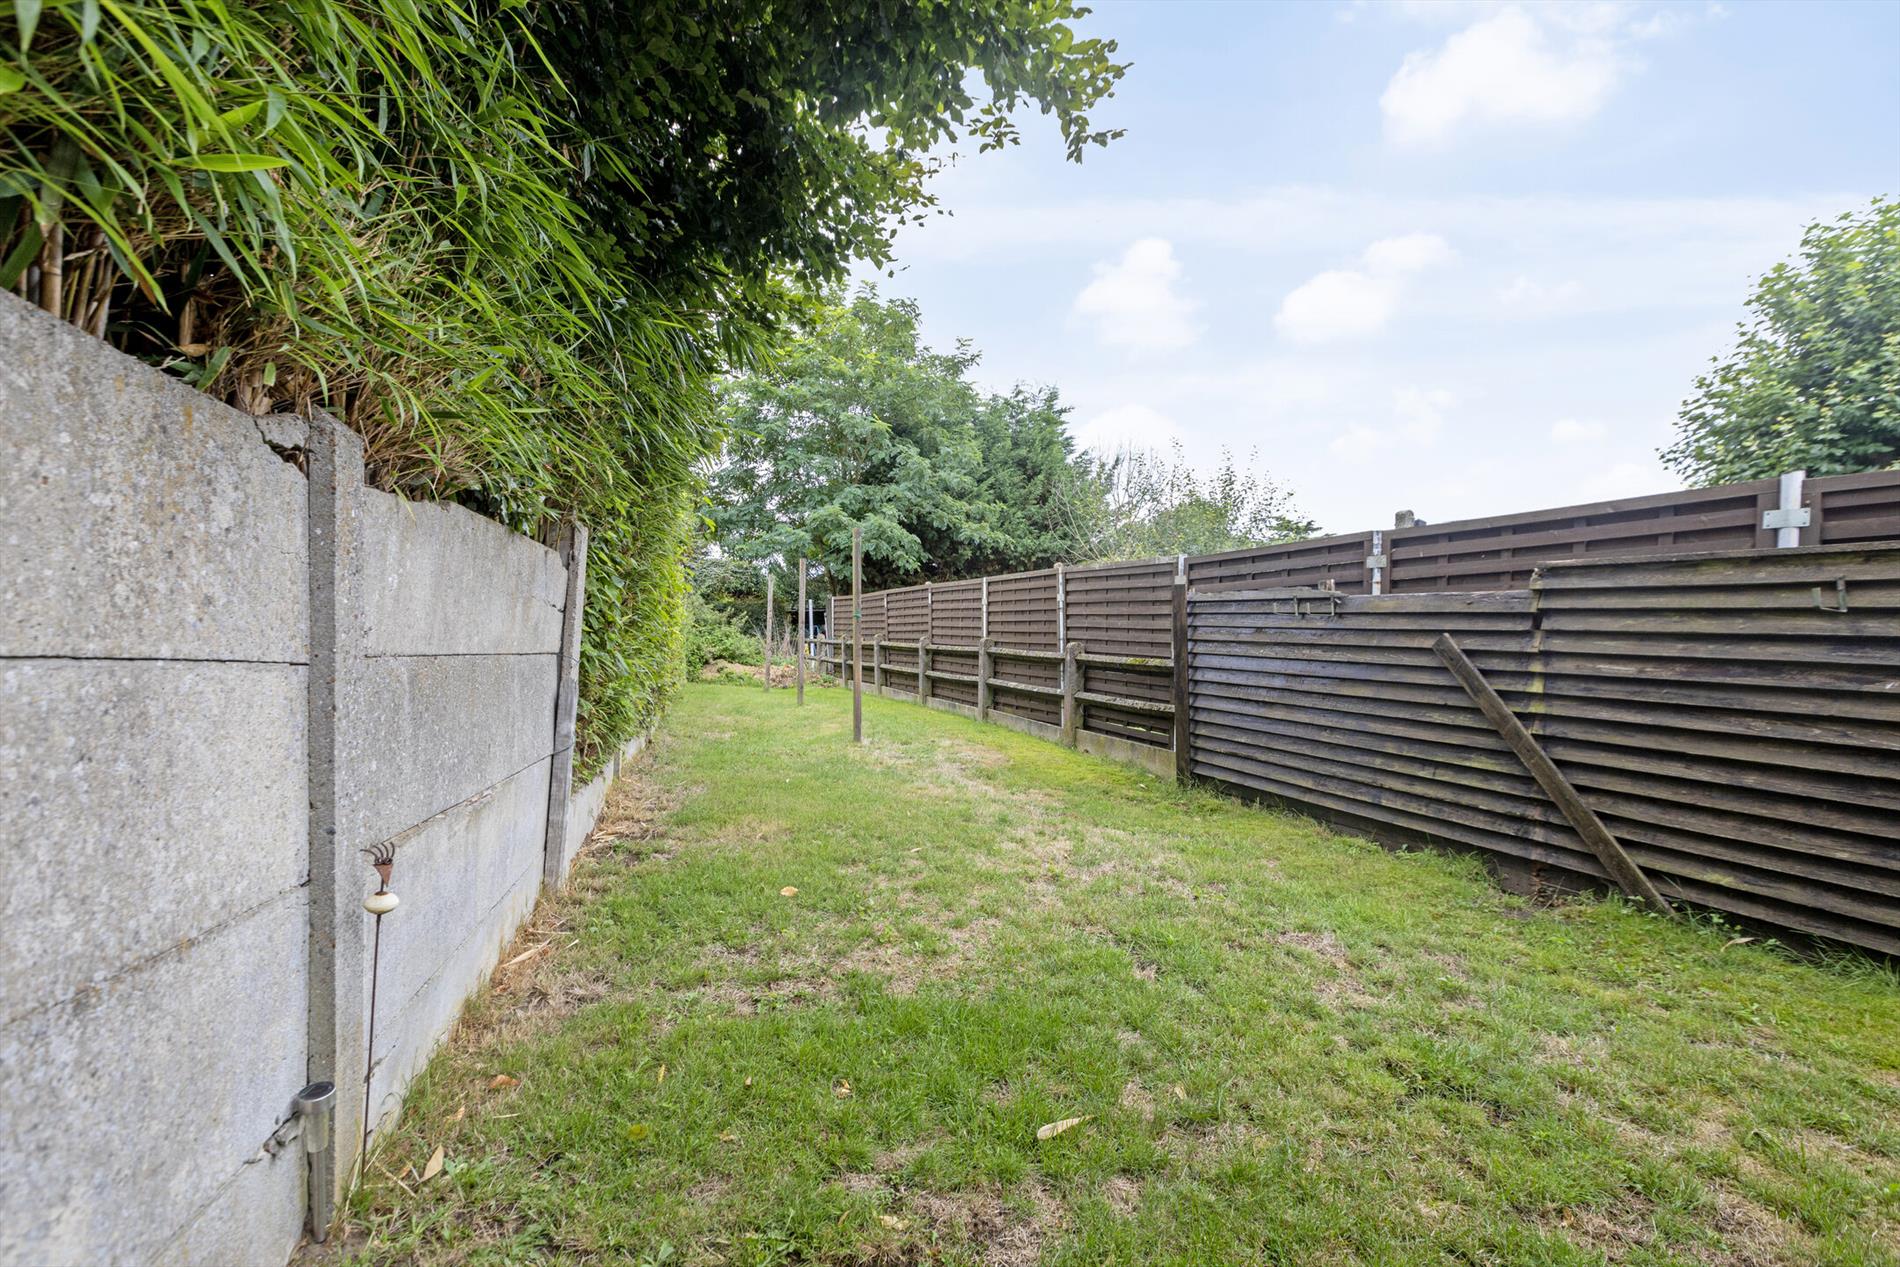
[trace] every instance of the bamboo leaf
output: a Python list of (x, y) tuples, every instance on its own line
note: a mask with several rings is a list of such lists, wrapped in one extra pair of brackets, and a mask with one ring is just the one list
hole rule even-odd
[(240, 173), (267, 170), (290, 166), (290, 160), (279, 156), (250, 153), (211, 153), (196, 155), (174, 160), (174, 165), (183, 168), (222, 173)]
[(20, 49), (23, 54), (28, 51), (42, 11), (42, 0), (15, 0), (15, 10), (19, 33), (19, 41)]

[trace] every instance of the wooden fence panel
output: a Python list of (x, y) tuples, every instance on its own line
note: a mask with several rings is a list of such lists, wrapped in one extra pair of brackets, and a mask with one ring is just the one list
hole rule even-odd
[(1807, 481), (1805, 489), (1811, 514), (1811, 525), (1802, 535), (1802, 545), (1855, 543), (1900, 539), (1900, 469), (1820, 478)]
[[(931, 588), (929, 641), (934, 645), (975, 647), (982, 637), (982, 580), (936, 583)], [(974, 677), (978, 668), (975, 652), (933, 652), (932, 670)], [(977, 702), (975, 683), (938, 679), (933, 681), (932, 694), (974, 708)]]
[[(1066, 574), (1066, 635), (1086, 653), (1154, 659), (1162, 663), (1154, 670), (1120, 666), (1083, 665), (1082, 691), (1168, 704), (1172, 701), (1172, 675), (1166, 664), (1172, 654), (1172, 600), (1177, 561), (1168, 559), (1070, 570)], [(1081, 705), (1081, 728), (1163, 748), (1172, 746), (1172, 716), (1096, 703)]]
[[(1010, 659), (1007, 650), (1060, 651), (1057, 633), (1057, 573), (1054, 568), (989, 578), (988, 631), (998, 651), (993, 672), (998, 678), (1047, 689), (1059, 687), (1060, 667), (1047, 662)], [(1060, 723), (1060, 706), (1048, 697), (999, 686), (995, 687), (992, 708), (1052, 726)]]
[(1900, 553), (1892, 545), (1714, 553), (1620, 562), (1582, 559), (1546, 567), (1527, 591), (1370, 597), (1216, 590), (1190, 593), (1190, 767), (1196, 774), (1269, 795), (1380, 836), (1455, 842), (1595, 878), (1603, 871), (1428, 648), (1437, 631), (1449, 632), (1659, 889), (1676, 899), (1900, 954)]
[[(886, 686), (914, 693), (917, 662), (916, 643), (929, 634), (930, 595), (928, 585), (919, 585), (884, 592), (885, 641), (895, 645), (886, 646), (882, 652), (886, 675)], [(866, 659), (870, 662), (871, 654), (867, 648)]]
[(1456, 590), (1505, 590), (1527, 586), (1532, 571), (1541, 564), (1587, 555), (1669, 554), (1692, 550), (1771, 547), (1774, 533), (1761, 528), (1761, 513), (1778, 505), (1778, 481), (1762, 481), (1393, 530), (1383, 538), (1390, 564), (1384, 589), (1391, 593)]
[(1187, 558), (1189, 586), (1198, 589), (1279, 587), (1333, 587), (1344, 592), (1363, 593), (1369, 591), (1366, 560), (1371, 552), (1372, 533), (1366, 532)]

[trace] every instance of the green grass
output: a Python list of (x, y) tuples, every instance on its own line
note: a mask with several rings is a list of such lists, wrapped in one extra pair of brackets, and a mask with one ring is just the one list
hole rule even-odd
[[(1283, 1263), (1900, 1263), (1900, 987), (1891, 968), (1848, 956), (1808, 963), (1712, 921), (1671, 924), (1611, 900), (1533, 907), (1496, 889), (1470, 858), (1394, 852), (1007, 732), (905, 704), (866, 700), (867, 748), (852, 750), (848, 695), (709, 685), (689, 688), (611, 812), (622, 838), (582, 863), (574, 896), (543, 911), (536, 937), (554, 947), (483, 996), (419, 1085), (353, 1209), (371, 1262), (1138, 1264)], [(1039, 1125), (1086, 1114), (1088, 1122), (1039, 1143)], [(448, 1164), (426, 1184), (416, 1177), (438, 1145)]]

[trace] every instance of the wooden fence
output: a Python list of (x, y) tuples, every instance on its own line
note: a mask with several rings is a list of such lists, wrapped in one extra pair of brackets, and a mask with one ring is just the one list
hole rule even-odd
[(1188, 593), (1188, 769), (1192, 774), (1296, 804), (1376, 835), (1468, 845), (1574, 877), (1602, 878), (1605, 870), (1431, 648), (1441, 632), (1454, 639), (1629, 854), (1666, 896), (1900, 954), (1900, 545), (1785, 551), (1744, 551), (1639, 562), (1582, 560), (1545, 566), (1526, 590), (1370, 597), (1278, 588)]
[[(1089, 750), (1276, 799), (1378, 838), (1484, 849), (1532, 883), (1602, 879), (1604, 866), (1432, 649), (1439, 634), (1451, 636), (1628, 854), (1667, 897), (1900, 954), (1900, 542), (1900, 471), (1808, 481), (1790, 505), (1784, 480), (1190, 558), (1034, 572), (866, 595), (863, 610), (867, 685), (1047, 735)], [(848, 667), (849, 597), (834, 600), (821, 658), (840, 673)]]

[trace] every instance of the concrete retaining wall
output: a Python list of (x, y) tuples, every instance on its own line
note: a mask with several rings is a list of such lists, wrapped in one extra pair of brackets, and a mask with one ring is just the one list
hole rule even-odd
[(553, 550), (453, 505), (409, 504), (363, 486), (360, 439), (326, 419), (250, 418), (3, 294), (0, 298), (0, 730), (0, 1163), (0, 1265), (283, 1262), (305, 1221), (306, 1169), (291, 1101), (308, 1080), (336, 1081), (338, 1188), (349, 1177), (362, 1120), (373, 921), (360, 905), (377, 881), (361, 850), (393, 844), (399, 909), (383, 919), (370, 1117), (383, 1122), (551, 879), (558, 883), (606, 794), (597, 782), (569, 805), (574, 661), (584, 548)]

